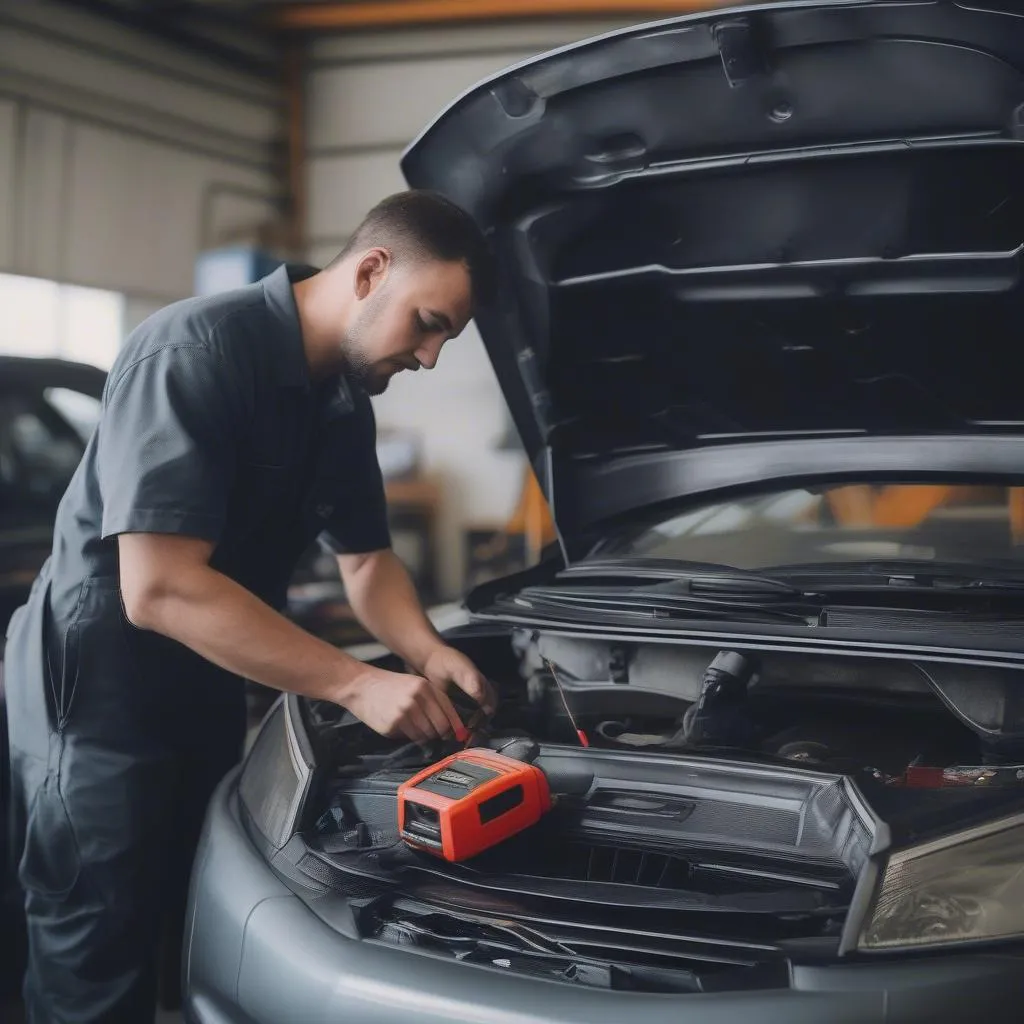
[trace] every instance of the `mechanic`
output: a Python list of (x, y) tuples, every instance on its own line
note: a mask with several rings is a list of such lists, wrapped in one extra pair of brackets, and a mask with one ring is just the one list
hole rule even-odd
[[(433, 193), (403, 192), (371, 210), (342, 253), (324, 270), (285, 265), (257, 284), (218, 296), (186, 300), (159, 311), (130, 334), (108, 377), (99, 424), (58, 511), (52, 554), (10, 627), (6, 658), (15, 823), (28, 922), (30, 961), (24, 985), (29, 1022), (153, 1021), (162, 939), (179, 949), (187, 882), (206, 804), (216, 783), (240, 758), (245, 728), (244, 680), (336, 703), (382, 734), (424, 741), (463, 731), (448, 688), (457, 685), (485, 710), (494, 707), (490, 686), (466, 656), (445, 645), (431, 626), (404, 567), (391, 550), (371, 401), (400, 370), (433, 369), (445, 341), (463, 331), (489, 272), (484, 240), (469, 215)], [(302, 630), (279, 613), (295, 562), (316, 537), (336, 553), (348, 600), (363, 625), (406, 662), (410, 675), (368, 667)]]

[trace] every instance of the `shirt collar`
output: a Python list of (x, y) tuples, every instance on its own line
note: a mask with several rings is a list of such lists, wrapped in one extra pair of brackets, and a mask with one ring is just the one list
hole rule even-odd
[(299, 317), (292, 288), (293, 284), (310, 277), (318, 272), (316, 268), (302, 264), (283, 264), (261, 281), (268, 310), (281, 326), (282, 330), (279, 347), (280, 385), (287, 387), (302, 387), (308, 389), (311, 383), (303, 342)]

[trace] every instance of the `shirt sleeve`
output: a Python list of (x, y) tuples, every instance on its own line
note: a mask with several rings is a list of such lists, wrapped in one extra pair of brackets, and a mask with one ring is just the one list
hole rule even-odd
[(376, 424), (371, 402), (368, 396), (360, 391), (357, 398), (350, 444), (346, 445), (344, 475), (346, 483), (345, 492), (332, 513), (320, 538), (320, 544), (336, 554), (360, 554), (391, 548), (384, 483), (376, 452)]
[(217, 543), (225, 523), (229, 491), (234, 476), (240, 400), (219, 354), (199, 344), (168, 347), (146, 356), (123, 371), (109, 386), (97, 435), (97, 467), (102, 506), (102, 536), (106, 538), (124, 533), (179, 534)]

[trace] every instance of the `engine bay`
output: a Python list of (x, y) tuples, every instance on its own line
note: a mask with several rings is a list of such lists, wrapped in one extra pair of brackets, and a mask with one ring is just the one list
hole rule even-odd
[[(322, 774), (307, 823), (305, 873), (334, 892), (359, 896), (350, 928), (354, 936), (570, 983), (642, 991), (699, 991), (787, 984), (786, 962), (829, 960), (839, 955), (859, 926), (851, 910), (866, 865), (876, 850), (940, 833), (955, 824), (1019, 808), (1024, 799), (1017, 710), (1018, 673), (1004, 668), (827, 655), (648, 644), (617, 644), (540, 632), (475, 626), (450, 639), (493, 681), (501, 699), (493, 719), (468, 742), (541, 767), (558, 801), (538, 824), (465, 862), (451, 863), (401, 842), (397, 824), (398, 788), (414, 774), (462, 748), (454, 740), (425, 747), (382, 738), (336, 706), (304, 703), (304, 723)], [(474, 707), (455, 700), (466, 722)], [(936, 927), (956, 919), (954, 907)]]
[[(536, 742), (625, 751), (644, 751), (735, 758), (785, 766), (801, 766), (893, 785), (1021, 784), (1017, 769), (1024, 758), (1024, 703), (1015, 697), (1024, 690), (1024, 676), (1010, 669), (942, 664), (922, 665), (906, 660), (776, 653), (764, 655), (703, 647), (611, 643), (518, 629), (510, 633), (465, 636), (458, 644), (493, 681), (501, 697), (498, 712), (472, 742), (526, 738)], [(382, 739), (331, 705), (310, 704), (310, 725), (325, 758), (344, 775), (385, 767), (417, 767), (459, 749), (453, 742), (426, 749)], [(457, 692), (452, 697), (465, 722), (475, 709)]]

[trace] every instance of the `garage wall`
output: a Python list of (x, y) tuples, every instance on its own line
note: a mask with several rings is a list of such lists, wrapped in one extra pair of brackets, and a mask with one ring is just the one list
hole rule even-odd
[(0, 0), (0, 270), (125, 292), (133, 318), (192, 291), (194, 259), (201, 250), (274, 216), (283, 121), (278, 83), (184, 51), (135, 30), (49, 0)]
[[(374, 202), (406, 186), (397, 165), (402, 150), (453, 98), (485, 77), (535, 54), (618, 27), (608, 22), (580, 21), (511, 24), (324, 36), (311, 45), (306, 86), (308, 163), (308, 232), (310, 261), (320, 266), (334, 256)], [(504, 403), (481, 342), (473, 327), (446, 347), (436, 373), (400, 376), (375, 403), (380, 427), (410, 428), (424, 438), (426, 467), (444, 480), (446, 505), (442, 518), (442, 583), (450, 594), (457, 593), (462, 577), (461, 531), (468, 522), (504, 523), (513, 511), (523, 483), (524, 460), (517, 454), (494, 451), (504, 427)]]

